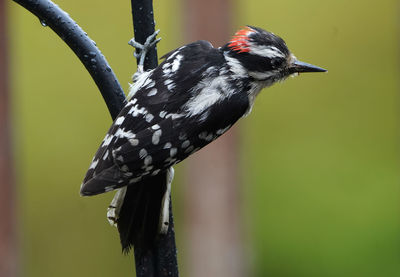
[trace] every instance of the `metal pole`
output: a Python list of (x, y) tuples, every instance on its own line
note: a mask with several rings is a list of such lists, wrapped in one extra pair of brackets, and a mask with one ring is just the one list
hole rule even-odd
[[(159, 277), (163, 276), (174, 277), (178, 277), (177, 252), (175, 242), (175, 236), (171, 200), (169, 210), (170, 210), (169, 227), (167, 234), (159, 238), (152, 249), (150, 251), (144, 252), (140, 249), (136, 248), (134, 249), (135, 255), (136, 273), (137, 277)], [(148, 36), (154, 33), (155, 27), (153, 12), (153, 5), (152, 0), (131, 0), (133, 23), (135, 40), (140, 43), (144, 43)], [(153, 69), (158, 66), (157, 52), (156, 47), (153, 47), (146, 56), (144, 67), (145, 70)], [(125, 201), (129, 201), (129, 199), (125, 199)]]

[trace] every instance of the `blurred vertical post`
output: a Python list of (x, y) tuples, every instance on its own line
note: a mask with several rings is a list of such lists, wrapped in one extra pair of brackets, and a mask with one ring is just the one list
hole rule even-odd
[(10, 135), (11, 131), (10, 128), (8, 82), (7, 37), (7, 12), (5, 0), (0, 0), (0, 88), (0, 220), (0, 276), (5, 277), (13, 277), (17, 275), (17, 264), (15, 226), (15, 191), (13, 185), (11, 149)]
[[(187, 276), (196, 277), (222, 277), (226, 276), (233, 277), (245, 276), (243, 262), (243, 251), (240, 238), (240, 212), (237, 146), (237, 131), (234, 127), (226, 134), (190, 158), (186, 164), (185, 205), (185, 227), (187, 231), (185, 241), (187, 248), (185, 255), (187, 262)], [(186, 0), (184, 4), (184, 13), (185, 39), (187, 43), (201, 39), (209, 40), (216, 47), (221, 46), (228, 41), (232, 31), (232, 9), (233, 1), (229, 0)]]

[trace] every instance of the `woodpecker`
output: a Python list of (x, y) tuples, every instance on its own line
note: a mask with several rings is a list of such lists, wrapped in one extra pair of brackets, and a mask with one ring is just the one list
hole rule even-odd
[(149, 248), (159, 234), (165, 234), (168, 229), (169, 207), (171, 184), (174, 172), (173, 166), (218, 138), (231, 128), (236, 121), (249, 114), (252, 109), (255, 98), (262, 89), (295, 74), (306, 72), (325, 72), (325, 69), (300, 61), (290, 52), (283, 39), (272, 33), (253, 26), (246, 26), (237, 32), (228, 43), (219, 48), (214, 48), (210, 42), (202, 40), (183, 46), (163, 56), (163, 62), (153, 70), (143, 71), (143, 61), (147, 50), (159, 41), (154, 34), (147, 39), (145, 44), (141, 45), (133, 40), (130, 43), (140, 51), (140, 62), (127, 98), (127, 103), (113, 123), (93, 159), (80, 190), (81, 195), (88, 196), (118, 190), (108, 210), (108, 218), (111, 224), (117, 224), (123, 250), (128, 251), (132, 246), (144, 249)]

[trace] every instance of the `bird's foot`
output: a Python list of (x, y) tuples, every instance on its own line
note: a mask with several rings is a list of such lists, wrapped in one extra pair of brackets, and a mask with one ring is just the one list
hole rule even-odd
[(157, 38), (156, 37), (160, 31), (161, 30), (158, 30), (148, 37), (147, 38), (144, 44), (139, 43), (133, 38), (127, 43), (132, 46), (137, 50), (134, 53), (135, 58), (139, 59), (138, 67), (137, 71), (134, 75), (133, 77), (133, 81), (137, 80), (138, 75), (142, 74), (144, 72), (143, 67), (145, 58), (148, 51), (162, 39), (160, 38), (155, 39)]
[(121, 208), (122, 207), (126, 192), (127, 187), (122, 187), (124, 188), (117, 189), (117, 191), (114, 197), (107, 210), (107, 219), (112, 226), (116, 226), (118, 222), (120, 212)]
[(171, 185), (174, 175), (174, 168), (170, 167), (167, 172), (167, 188), (162, 199), (161, 207), (161, 211), (159, 221), (159, 234), (166, 235), (168, 231), (169, 225), (169, 209), (171, 197)]

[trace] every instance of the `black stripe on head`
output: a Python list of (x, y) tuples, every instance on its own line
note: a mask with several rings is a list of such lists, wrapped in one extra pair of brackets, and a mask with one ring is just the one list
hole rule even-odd
[(257, 27), (249, 26), (247, 27), (249, 27), (255, 30), (256, 30), (256, 32), (252, 32), (249, 36), (249, 40), (250, 42), (260, 46), (273, 46), (280, 50), (283, 54), (288, 55), (290, 52), (284, 40), (278, 36), (272, 33)]

